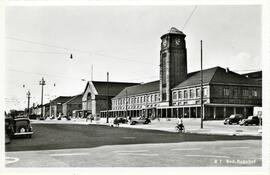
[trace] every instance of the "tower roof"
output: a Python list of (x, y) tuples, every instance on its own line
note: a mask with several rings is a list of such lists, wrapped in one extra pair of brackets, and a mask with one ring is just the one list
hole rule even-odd
[(165, 35), (172, 34), (179, 34), (177, 35), (181, 34), (179, 35), (185, 35), (186, 36), (183, 32), (174, 27), (171, 27), (169, 31), (167, 32), (169, 33), (164, 34), (162, 37)]

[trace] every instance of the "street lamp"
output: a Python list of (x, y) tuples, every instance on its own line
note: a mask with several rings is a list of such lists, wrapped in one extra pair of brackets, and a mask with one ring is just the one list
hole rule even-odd
[(40, 81), (39, 82), (39, 86), (40, 84), (42, 88), (41, 95), (41, 117), (43, 117), (43, 86), (46, 85), (45, 82), (44, 78), (42, 76), (42, 80)]
[(30, 96), (31, 94), (29, 90), (28, 91), (27, 93), (26, 93), (28, 101), (27, 111), (28, 109), (27, 113), (28, 111), (28, 118), (30, 115), (30, 111), (29, 107), (30, 103)]

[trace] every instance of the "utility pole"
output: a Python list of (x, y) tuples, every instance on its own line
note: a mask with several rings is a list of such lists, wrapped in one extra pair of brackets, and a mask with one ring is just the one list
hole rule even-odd
[(127, 107), (128, 107), (127, 103), (127, 88), (126, 90), (126, 98), (125, 102), (126, 102), (125, 104), (126, 108), (125, 106), (126, 111), (126, 115), (125, 115), (127, 119), (128, 112)]
[(202, 39), (201, 42), (201, 75), (200, 73), (201, 77), (201, 108), (200, 112), (201, 116), (201, 129), (203, 129), (203, 117), (204, 119), (203, 115), (204, 113), (203, 110), (204, 112), (203, 97), (203, 58), (202, 43)]
[(106, 87), (107, 95), (107, 110), (106, 119), (106, 123), (109, 123), (109, 113), (108, 115), (109, 109), (109, 72), (107, 72), (107, 89)]
[(30, 115), (30, 107), (29, 109), (30, 103), (30, 96), (31, 94), (29, 90), (28, 91), (27, 93), (26, 93), (28, 101), (27, 111), (28, 113), (28, 118)]
[(42, 76), (42, 80), (40, 81), (39, 82), (39, 86), (40, 84), (42, 88), (41, 95), (41, 117), (43, 117), (43, 86), (46, 85), (45, 82), (44, 78)]

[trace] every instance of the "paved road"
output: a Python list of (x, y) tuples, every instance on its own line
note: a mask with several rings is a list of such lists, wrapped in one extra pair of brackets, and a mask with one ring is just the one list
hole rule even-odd
[(179, 166), (261, 166), (261, 137), (241, 136), (229, 136), (196, 134), (180, 134), (161, 131), (124, 128), (114, 128), (106, 126), (90, 125), (50, 124), (33, 124), (35, 133), (31, 139), (16, 139), (12, 140), (11, 144), (6, 145), (6, 166), (9, 167), (101, 167), (105, 166), (110, 167), (126, 167), (141, 166), (145, 167), (154, 166), (154, 167)]
[(9, 167), (181, 167), (204, 166), (224, 166), (228, 167), (257, 166), (262, 166), (261, 153), (261, 140), (241, 140), (239, 141), (228, 141), (196, 142), (169, 143), (157, 144), (141, 144), (104, 146), (93, 148), (69, 149), (33, 151), (6, 152), (6, 166)]

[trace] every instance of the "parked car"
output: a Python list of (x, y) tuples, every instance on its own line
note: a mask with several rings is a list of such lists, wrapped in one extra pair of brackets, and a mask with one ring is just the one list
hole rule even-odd
[(135, 118), (132, 118), (130, 122), (130, 125), (143, 124), (149, 124), (151, 121), (149, 118), (139, 117)]
[(128, 120), (124, 117), (116, 117), (113, 122), (114, 124), (118, 124), (122, 123), (123, 124), (128, 123)]
[(14, 119), (13, 119), (9, 121), (9, 125), (8, 127), (10, 131), (10, 137), (12, 138), (16, 136), (26, 136), (30, 138), (31, 138), (33, 133), (33, 129), (31, 125), (30, 120), (29, 118), (16, 118)]
[(231, 125), (232, 124), (239, 124), (242, 119), (244, 119), (243, 115), (241, 114), (231, 114), (229, 118), (225, 118), (224, 122), (225, 126), (227, 124)]
[(255, 125), (253, 124), (258, 125), (260, 124), (260, 120), (258, 116), (249, 116), (248, 118), (241, 121), (240, 124), (241, 125), (246, 125), (244, 126), (251, 125)]

